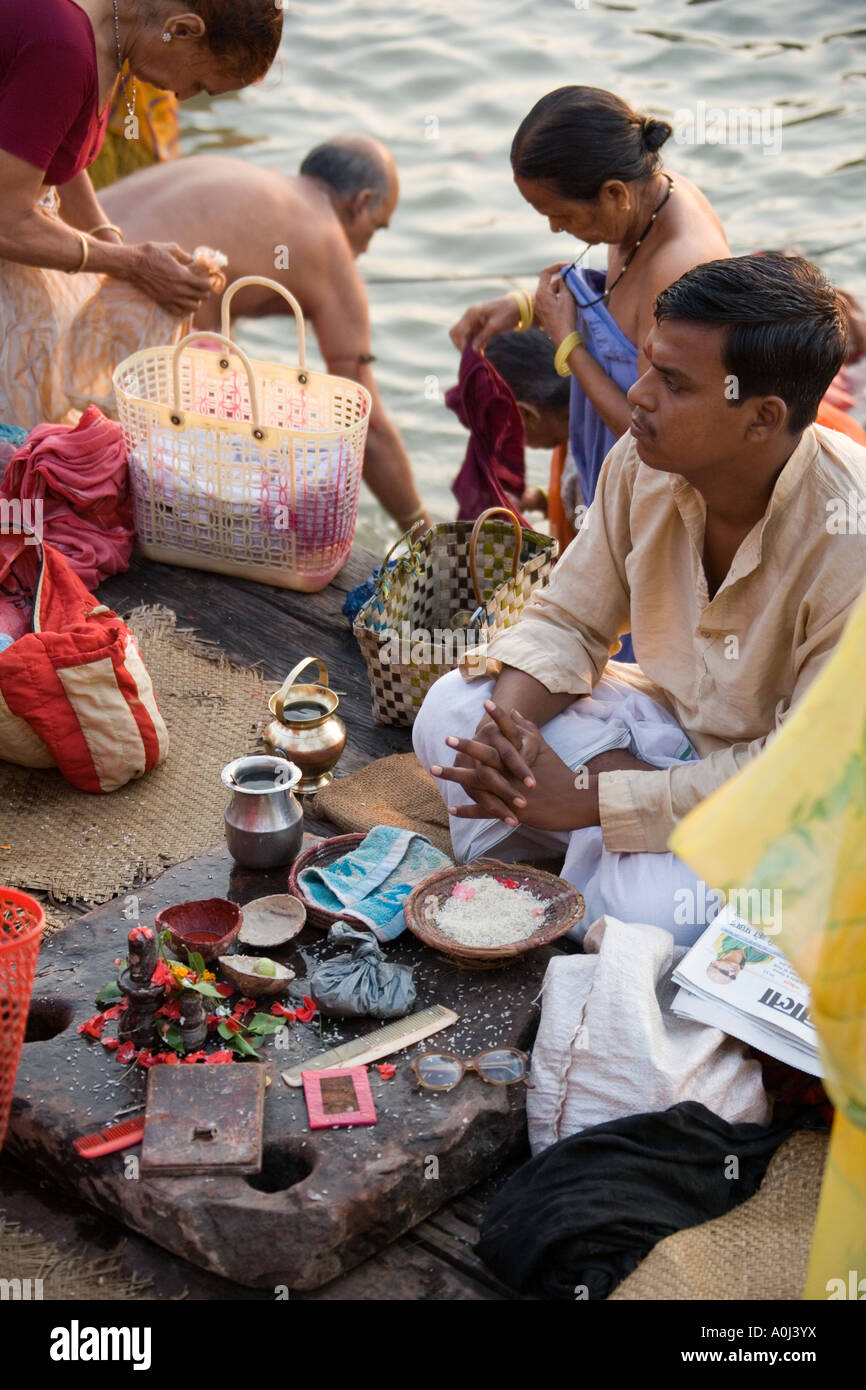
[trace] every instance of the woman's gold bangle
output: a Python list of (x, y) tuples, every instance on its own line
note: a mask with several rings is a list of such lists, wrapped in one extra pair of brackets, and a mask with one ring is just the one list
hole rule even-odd
[(112, 231), (120, 237), (121, 242), (124, 242), (124, 236), (121, 228), (115, 224), (104, 222), (90, 229), (86, 235), (93, 236), (102, 231)]
[(81, 259), (79, 264), (67, 272), (69, 274), (77, 274), (81, 272), (85, 269), (88, 260), (89, 252), (89, 245), (86, 235), (79, 230), (75, 232), (79, 237), (82, 249)]
[(568, 364), (568, 359), (576, 347), (583, 345), (584, 341), (580, 333), (575, 330), (568, 335), (560, 344), (556, 351), (554, 363), (558, 375), (564, 377), (569, 375), (571, 370)]
[(519, 313), (519, 321), (517, 331), (524, 331), (529, 328), (532, 323), (534, 315), (534, 307), (530, 297), (524, 290), (514, 290), (507, 293), (517, 302)]

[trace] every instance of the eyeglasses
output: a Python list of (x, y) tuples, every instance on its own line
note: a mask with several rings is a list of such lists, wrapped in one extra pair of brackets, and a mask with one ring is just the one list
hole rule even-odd
[(518, 1049), (505, 1048), (485, 1051), (468, 1061), (453, 1054), (438, 1052), (426, 1052), (412, 1059), (412, 1068), (420, 1085), (436, 1090), (449, 1091), (457, 1086), (463, 1079), (467, 1071), (475, 1071), (482, 1080), (494, 1085), (507, 1085), (526, 1080), (527, 1055)]

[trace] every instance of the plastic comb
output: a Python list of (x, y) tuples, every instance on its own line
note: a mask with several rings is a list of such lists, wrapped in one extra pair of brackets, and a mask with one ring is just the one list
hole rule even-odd
[(109, 1154), (142, 1142), (145, 1126), (145, 1118), (141, 1116), (103, 1129), (73, 1140), (73, 1147), (80, 1156), (87, 1158), (94, 1158)]

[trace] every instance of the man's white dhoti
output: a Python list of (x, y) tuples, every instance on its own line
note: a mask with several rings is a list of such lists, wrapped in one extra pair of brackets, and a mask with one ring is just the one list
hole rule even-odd
[[(584, 917), (569, 935), (579, 940), (592, 922), (606, 913), (623, 921), (647, 922), (671, 932), (679, 945), (691, 945), (718, 909), (712, 894), (700, 890), (694, 873), (671, 853), (617, 853), (606, 850), (600, 826), (572, 831), (545, 831), (523, 826), (513, 830), (501, 821), (451, 817), (452, 844), (458, 863), (490, 854), (509, 863), (564, 852), (562, 876), (582, 893), (586, 906)], [(545, 740), (575, 773), (600, 752), (622, 748), (658, 769), (698, 759), (688, 739), (671, 715), (652, 699), (610, 673), (610, 667), (591, 695), (581, 697), (542, 727)], [(455, 755), (445, 742), (446, 736), (471, 737), (484, 714), (483, 703), (493, 695), (493, 680), (466, 681), (455, 671), (437, 681), (428, 693), (412, 730), (415, 752), (424, 767), (452, 765)], [(447, 806), (469, 804), (472, 800), (457, 783), (436, 779)]]

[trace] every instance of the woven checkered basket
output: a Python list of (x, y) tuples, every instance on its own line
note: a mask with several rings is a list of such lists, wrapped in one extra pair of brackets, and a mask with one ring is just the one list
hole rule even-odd
[(439, 524), (413, 542), (411, 531), (396, 544), (409, 540), (409, 549), (389, 572), (386, 559), (376, 578), (375, 592), (354, 619), (353, 629), (366, 662), (371, 685), (373, 717), (382, 724), (411, 725), (431, 685), (466, 658), (471, 663), (473, 648), (490, 640), (494, 633), (515, 623), (535, 586), (547, 584), (558, 547), (554, 538), (521, 528), (516, 515), (499, 506), (482, 513), (475, 523), (457, 521)]

